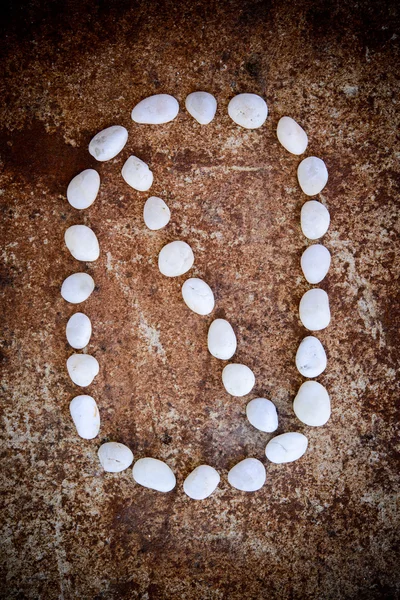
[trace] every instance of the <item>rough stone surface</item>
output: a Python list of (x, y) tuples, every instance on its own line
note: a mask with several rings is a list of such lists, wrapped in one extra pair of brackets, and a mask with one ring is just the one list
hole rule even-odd
[[(398, 443), (398, 311), (397, 307), (399, 162), (395, 155), (399, 125), (398, 94), (399, 36), (398, 2), (300, 0), (296, 3), (237, 0), (230, 2), (95, 2), (70, 1), (9, 3), (1, 18), (4, 90), (0, 95), (1, 135), (2, 344), (2, 550), (1, 595), (8, 600), (145, 600), (264, 600), (391, 600), (399, 596), (397, 539)], [(277, 121), (290, 114), (308, 133), (310, 154), (323, 157), (329, 168), (329, 182), (322, 192), (332, 218), (323, 242), (333, 256), (329, 273), (320, 285), (330, 294), (332, 325), (317, 334), (327, 351), (328, 367), (318, 379), (329, 391), (333, 408), (330, 422), (323, 428), (304, 427), (293, 413), (292, 402), (303, 379), (294, 365), (298, 345), (307, 333), (298, 318), (299, 299), (310, 287), (301, 274), (300, 257), (308, 244), (300, 229), (299, 214), (305, 199), (298, 186), (296, 172), (299, 158), (283, 150), (276, 137)], [(77, 213), (98, 235), (102, 255), (84, 268), (96, 281), (96, 289), (79, 309), (90, 317), (94, 331), (87, 350), (99, 360), (101, 371), (86, 392), (96, 398), (102, 422), (98, 440), (78, 440), (68, 404), (79, 391), (70, 380), (64, 364), (71, 350), (65, 338), (65, 325), (77, 308), (60, 298), (61, 283), (78, 265), (63, 247), (64, 230), (77, 222)], [(223, 364), (208, 353), (206, 340), (209, 323), (216, 317), (228, 319), (239, 338), (236, 359), (250, 366), (258, 379), (253, 394), (273, 399), (279, 414), (278, 434), (298, 430), (309, 437), (309, 448), (303, 458), (286, 466), (269, 463), (263, 453), (270, 435), (253, 429), (245, 415), (246, 400), (228, 397), (220, 381)], [(156, 268), (159, 250), (172, 239), (187, 239), (197, 256), (192, 276), (206, 280), (215, 294), (216, 306), (209, 318), (187, 311), (180, 294), (183, 280), (164, 278)], [(170, 464), (177, 476), (177, 487), (166, 495), (134, 485), (130, 469), (118, 474), (104, 473), (96, 455), (100, 442), (117, 439), (134, 450), (136, 457), (156, 456)], [(175, 96), (183, 107), (186, 96), (197, 88), (212, 92), (220, 105), (212, 123), (202, 127), (183, 109), (171, 124), (153, 126), (135, 125), (130, 117), (131, 108), (144, 97), (164, 91)], [(149, 232), (143, 222), (143, 204), (147, 196), (128, 188), (119, 172), (130, 153), (142, 157), (155, 173), (152, 194), (162, 197), (171, 209), (172, 219), (163, 231)], [(261, 129), (245, 131), (234, 124), (226, 113), (229, 99), (247, 90), (267, 98), (271, 114)], [(243, 494), (227, 484), (228, 469), (249, 455), (266, 463), (268, 478), (261, 491)], [(109, 162), (99, 163), (86, 150), (94, 134), (115, 122), (125, 126), (131, 135), (123, 151)], [(99, 171), (102, 183), (95, 203), (80, 214), (65, 199), (70, 179), (88, 167)], [(187, 475), (199, 464), (210, 464), (222, 475), (215, 493), (201, 503), (188, 499), (181, 486)]]

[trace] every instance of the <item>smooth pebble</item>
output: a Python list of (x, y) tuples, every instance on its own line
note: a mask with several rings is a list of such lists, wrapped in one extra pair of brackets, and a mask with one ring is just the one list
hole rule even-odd
[(67, 370), (72, 381), (77, 385), (81, 387), (88, 387), (99, 372), (99, 363), (93, 356), (86, 354), (72, 354), (67, 361)]
[(301, 433), (297, 432), (287, 432), (271, 439), (266, 446), (265, 451), (266, 457), (272, 462), (278, 464), (293, 462), (303, 456), (307, 449), (308, 443), (307, 437)]
[(208, 350), (214, 357), (223, 360), (229, 360), (234, 354), (237, 347), (237, 338), (231, 325), (226, 319), (215, 319), (211, 324), (208, 331)]
[(331, 407), (329, 395), (325, 387), (316, 381), (306, 381), (301, 385), (293, 403), (293, 409), (298, 419), (307, 425), (312, 426), (322, 426), (329, 420), (331, 412)]
[(122, 176), (127, 184), (137, 191), (147, 191), (151, 186), (153, 182), (153, 174), (146, 163), (137, 157), (135, 156), (130, 156), (124, 164), (121, 172)]
[(299, 309), (300, 320), (305, 327), (311, 331), (318, 331), (327, 327), (330, 322), (330, 314), (329, 299), (327, 293), (323, 290), (319, 288), (314, 288), (306, 292), (301, 299)]
[(325, 186), (328, 180), (328, 172), (325, 164), (323, 160), (317, 157), (311, 156), (302, 160), (298, 167), (297, 174), (300, 187), (305, 194), (310, 196), (314, 196), (321, 192)]
[(137, 483), (145, 487), (162, 492), (169, 492), (176, 486), (176, 479), (174, 474), (168, 465), (162, 461), (152, 458), (141, 458), (134, 464), (132, 472), (133, 478)]
[(85, 314), (78, 312), (71, 316), (66, 327), (66, 335), (68, 343), (75, 349), (82, 349), (89, 343), (92, 331), (91, 321)]
[(210, 496), (217, 487), (220, 481), (220, 476), (216, 470), (212, 467), (207, 465), (200, 465), (191, 472), (186, 478), (183, 485), (184, 492), (191, 498), (197, 500), (202, 500)]
[(263, 432), (274, 432), (278, 427), (278, 417), (275, 405), (269, 400), (265, 398), (255, 398), (248, 403), (246, 407), (246, 414), (249, 421), (254, 427)]
[(302, 127), (292, 118), (287, 116), (284, 116), (279, 120), (277, 128), (277, 137), (282, 146), (289, 152), (295, 155), (299, 155), (305, 152), (308, 144), (308, 138), (306, 133)]
[(128, 468), (132, 464), (134, 457), (132, 452), (128, 447), (123, 444), (115, 442), (108, 442), (101, 445), (98, 451), (99, 460), (102, 466), (105, 471), (114, 473), (121, 472)]
[(61, 296), (67, 301), (73, 304), (77, 304), (82, 302), (89, 298), (95, 287), (94, 279), (88, 273), (74, 273), (65, 279), (61, 288)]
[(305, 278), (309, 283), (314, 284), (321, 282), (325, 277), (329, 271), (331, 260), (331, 255), (329, 251), (325, 246), (319, 244), (315, 244), (308, 247), (303, 253), (301, 259), (301, 267)]
[(145, 124), (162, 124), (174, 120), (179, 111), (179, 103), (173, 96), (166, 94), (157, 94), (146, 98), (139, 102), (133, 109), (131, 113), (132, 120), (138, 123)]
[(174, 277), (182, 275), (192, 268), (194, 261), (194, 255), (192, 249), (186, 242), (180, 241), (173, 241), (164, 246), (159, 253), (158, 262), (159, 269), (162, 274), (168, 277)]
[(327, 357), (322, 343), (315, 336), (306, 336), (301, 342), (297, 351), (295, 360), (297, 369), (304, 377), (311, 378), (317, 377), (326, 369), (327, 363)]
[(123, 126), (111, 126), (101, 131), (94, 136), (89, 145), (89, 153), (100, 162), (107, 161), (115, 157), (124, 147), (128, 138), (128, 131)]
[(237, 124), (248, 129), (253, 129), (261, 127), (264, 123), (268, 114), (268, 108), (265, 100), (258, 95), (250, 93), (244, 93), (236, 96), (230, 100), (228, 107), (228, 113), (231, 119)]
[(78, 395), (70, 403), (70, 413), (79, 436), (84, 439), (93, 439), (98, 435), (100, 427), (100, 416), (96, 402), (90, 395)]
[(199, 278), (191, 278), (186, 280), (182, 286), (182, 296), (185, 303), (192, 311), (200, 315), (207, 315), (211, 313), (215, 304), (214, 295), (209, 285)]
[(73, 225), (66, 230), (64, 236), (65, 244), (72, 255), (76, 260), (91, 262), (98, 259), (100, 252), (98, 240), (94, 232), (88, 227), (84, 225)]
[(153, 196), (148, 198), (144, 206), (143, 215), (144, 221), (147, 227), (151, 230), (158, 230), (164, 227), (168, 224), (171, 215), (170, 210), (167, 205), (162, 199), (158, 197)]
[(233, 364), (229, 364), (223, 369), (222, 376), (223, 385), (229, 394), (236, 397), (241, 397), (249, 393), (255, 385), (255, 377), (250, 368), (245, 365), (235, 363)]
[(74, 177), (70, 182), (67, 189), (67, 198), (70, 205), (79, 210), (85, 209), (92, 205), (96, 198), (100, 187), (100, 177), (97, 171), (93, 169), (86, 169)]
[(330, 214), (326, 207), (318, 201), (312, 200), (313, 201), (308, 201), (302, 206), (301, 213), (301, 228), (303, 233), (308, 239), (315, 240), (321, 238), (328, 230), (330, 222)]
[(207, 92), (198, 91), (190, 94), (186, 97), (185, 105), (187, 110), (196, 121), (203, 125), (209, 124), (213, 119), (215, 115), (217, 107), (217, 102), (214, 96)]
[(258, 459), (252, 458), (246, 458), (234, 466), (228, 473), (228, 481), (232, 487), (242, 491), (250, 492), (259, 490), (264, 485), (266, 478), (266, 471), (264, 465)]

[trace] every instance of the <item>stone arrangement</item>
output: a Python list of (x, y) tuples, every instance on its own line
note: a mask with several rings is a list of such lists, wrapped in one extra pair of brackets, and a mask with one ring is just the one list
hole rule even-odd
[[(314, 379), (302, 383), (293, 403), (294, 413), (301, 422), (312, 427), (324, 425), (330, 418), (330, 400), (327, 390)], [(176, 485), (175, 475), (167, 464), (153, 457), (143, 457), (134, 463), (132, 473), (134, 481), (140, 485), (161, 492), (170, 492)], [(144, 99), (133, 108), (130, 118), (137, 123), (157, 125), (171, 121), (179, 114), (179, 103), (169, 94), (159, 94)], [(260, 128), (267, 119), (268, 109), (265, 100), (256, 94), (246, 93), (233, 97), (228, 106), (228, 114), (237, 125), (249, 129)], [(328, 295), (321, 288), (311, 288), (301, 298), (298, 315), (305, 328), (312, 332), (326, 328), (331, 320)], [(158, 268), (165, 277), (180, 277), (191, 269), (195, 259), (192, 249), (185, 241), (176, 240), (162, 247), (158, 257)], [(78, 395), (70, 402), (70, 413), (78, 435), (84, 439), (94, 439), (100, 431), (100, 415), (95, 399), (87, 395)], [(288, 432), (271, 438), (265, 449), (266, 459), (277, 464), (295, 461), (307, 452), (308, 438), (300, 432)], [(325, 370), (327, 363), (325, 351), (317, 337), (307, 335), (300, 344), (295, 359), (297, 369), (305, 378), (316, 378)], [(248, 492), (259, 490), (265, 483), (266, 471), (262, 461), (250, 456), (237, 464), (228, 472), (228, 482), (236, 489)], [(65, 233), (65, 244), (74, 258), (84, 262), (98, 260), (100, 249), (96, 235), (88, 226), (78, 224), (68, 228)], [(100, 177), (95, 169), (86, 169), (71, 180), (67, 190), (67, 199), (75, 209), (84, 210), (94, 202), (100, 187)], [(224, 319), (215, 319), (209, 327), (207, 343), (210, 354), (217, 359), (228, 362), (236, 353), (237, 339), (232, 325)], [(115, 157), (124, 147), (128, 139), (128, 131), (118, 124), (99, 132), (89, 144), (89, 153), (99, 161), (107, 161)], [(215, 304), (214, 293), (206, 282), (198, 278), (189, 278), (182, 284), (182, 298), (189, 309), (201, 316), (212, 314)], [(307, 196), (317, 196), (329, 180), (326, 165), (320, 158), (311, 156), (301, 161), (297, 171), (299, 185)], [(184, 481), (183, 490), (191, 499), (202, 500), (211, 495), (220, 483), (220, 475), (211, 465), (199, 465)], [(322, 203), (311, 199), (302, 206), (300, 222), (302, 231), (309, 240), (318, 240), (327, 232), (330, 222), (329, 212)], [(313, 244), (306, 249), (301, 258), (301, 267), (306, 281), (314, 285), (322, 281), (329, 270), (331, 258), (329, 251), (322, 244)], [(229, 395), (240, 397), (249, 394), (255, 385), (255, 376), (247, 365), (231, 362), (222, 369), (222, 384)], [(278, 413), (272, 401), (265, 398), (254, 398), (247, 403), (246, 414), (252, 426), (263, 432), (272, 433), (278, 428)], [(121, 472), (132, 465), (134, 457), (129, 447), (117, 442), (109, 442), (101, 445), (98, 451), (99, 461), (106, 472)], [(67, 359), (67, 370), (72, 381), (79, 387), (88, 387), (99, 372), (98, 361), (88, 353), (74, 353)], [(303, 155), (308, 145), (307, 133), (290, 117), (283, 116), (278, 123), (277, 136), (280, 143), (289, 153)], [(61, 288), (62, 298), (73, 304), (79, 304), (88, 299), (95, 287), (92, 276), (78, 272), (66, 277)], [(153, 181), (153, 173), (139, 157), (129, 156), (120, 173), (128, 185), (141, 192), (149, 190)], [(195, 92), (186, 97), (185, 108), (200, 124), (207, 125), (215, 117), (218, 101), (208, 92)], [(84, 314), (78, 311), (67, 321), (66, 332), (68, 343), (76, 350), (81, 350), (89, 344), (92, 332), (91, 320)], [(150, 230), (159, 230), (167, 225), (172, 215), (167, 205), (161, 198), (151, 196), (146, 200), (143, 213), (144, 223)]]

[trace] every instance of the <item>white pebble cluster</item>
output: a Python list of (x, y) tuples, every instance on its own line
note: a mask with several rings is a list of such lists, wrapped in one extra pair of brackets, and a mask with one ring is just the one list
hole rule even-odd
[[(313, 427), (324, 425), (330, 417), (330, 398), (325, 388), (317, 381), (306, 381), (301, 385), (293, 404), (294, 413), (303, 424)], [(179, 104), (175, 98), (167, 94), (159, 94), (143, 99), (132, 109), (131, 118), (135, 123), (155, 125), (169, 123), (179, 114)], [(134, 481), (141, 486), (164, 493), (171, 491), (176, 485), (175, 475), (166, 463), (151, 457), (143, 457), (134, 463), (132, 473)], [(232, 98), (228, 106), (228, 114), (234, 123), (246, 129), (260, 128), (268, 118), (268, 108), (265, 100), (256, 94), (244, 93)], [(307, 330), (316, 331), (324, 329), (330, 322), (329, 300), (325, 290), (313, 287), (302, 296), (299, 309), (300, 320)], [(95, 438), (100, 430), (100, 416), (96, 400), (90, 395), (78, 395), (70, 402), (70, 413), (78, 435), (87, 441)], [(167, 277), (179, 277), (188, 272), (194, 264), (194, 254), (189, 244), (182, 240), (175, 240), (163, 246), (158, 257), (158, 266), (161, 274)], [(300, 432), (287, 432), (272, 438), (266, 445), (265, 454), (270, 462), (280, 464), (295, 461), (307, 451), (308, 438)], [(92, 262), (100, 257), (100, 246), (95, 232), (85, 224), (75, 224), (65, 231), (65, 245), (77, 261)], [(235, 355), (238, 340), (232, 325), (226, 319), (216, 318), (209, 325), (207, 343), (210, 354), (219, 360), (228, 361)], [(86, 169), (72, 179), (67, 190), (67, 199), (74, 208), (81, 210), (89, 208), (97, 197), (100, 187), (100, 175), (95, 169)], [(266, 481), (266, 468), (260, 460), (250, 457), (234, 465), (228, 473), (228, 481), (232, 487), (247, 492), (259, 490)], [(121, 152), (128, 140), (128, 131), (117, 124), (99, 132), (89, 143), (89, 153), (100, 162), (111, 160)], [(306, 336), (300, 344), (295, 361), (297, 369), (304, 377), (315, 378), (325, 370), (327, 362), (325, 351), (320, 341), (315, 336)], [(219, 485), (221, 475), (210, 465), (199, 465), (184, 479), (183, 490), (187, 496), (196, 500), (203, 500), (209, 497)], [(215, 307), (214, 293), (206, 282), (198, 278), (189, 278), (182, 285), (182, 298), (187, 307), (200, 316), (210, 315)], [(306, 195), (314, 196), (321, 192), (328, 180), (327, 166), (320, 158), (312, 156), (300, 161), (297, 171), (299, 185)], [(300, 224), (306, 239), (318, 240), (327, 232), (330, 222), (329, 211), (317, 200), (309, 200), (302, 206)], [(306, 248), (301, 258), (301, 266), (305, 279), (312, 285), (320, 283), (329, 271), (331, 258), (329, 250), (319, 243)], [(254, 373), (247, 365), (231, 362), (222, 368), (222, 383), (227, 393), (235, 397), (243, 397), (251, 392), (256, 382)], [(278, 429), (278, 413), (270, 399), (256, 397), (247, 402), (246, 413), (249, 423), (261, 432), (272, 433)], [(132, 452), (126, 445), (116, 442), (102, 443), (98, 451), (100, 464), (106, 472), (117, 473), (129, 468), (135, 459)], [(67, 371), (73, 383), (80, 387), (88, 387), (99, 372), (99, 365), (95, 357), (83, 352), (71, 354), (67, 361)], [(284, 116), (277, 125), (277, 139), (286, 150), (295, 155), (304, 154), (308, 144), (307, 134), (293, 118)], [(77, 272), (66, 278), (62, 284), (61, 295), (68, 303), (79, 304), (87, 300), (96, 287), (92, 277), (84, 272)], [(126, 183), (135, 190), (145, 193), (153, 184), (153, 174), (148, 165), (132, 154), (124, 163), (121, 173)], [(185, 104), (188, 113), (201, 125), (207, 125), (213, 120), (217, 109), (217, 100), (209, 92), (197, 91), (188, 95)], [(77, 312), (70, 317), (66, 327), (67, 341), (74, 350), (84, 350), (89, 343), (92, 333), (91, 321), (83, 312)], [(169, 223), (172, 213), (162, 198), (151, 196), (144, 203), (143, 220), (149, 231), (158, 231)]]

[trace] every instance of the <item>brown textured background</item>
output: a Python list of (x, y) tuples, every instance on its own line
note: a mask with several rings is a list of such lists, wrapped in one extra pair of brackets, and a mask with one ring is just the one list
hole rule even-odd
[[(399, 598), (396, 495), (398, 491), (397, 420), (397, 323), (399, 148), (399, 20), (395, 2), (256, 2), (100, 2), (12, 2), (2, 16), (1, 161), (2, 238), (4, 242), (2, 282), (3, 353), (2, 536), (2, 599), (126, 600), (362, 599)], [(313, 430), (296, 421), (290, 404), (302, 380), (293, 363), (296, 349), (305, 332), (296, 316), (300, 296), (309, 288), (301, 274), (299, 259), (307, 243), (299, 228), (299, 209), (306, 199), (295, 182), (298, 159), (279, 146), (274, 130), (282, 115), (294, 116), (309, 134), (308, 154), (323, 157), (329, 169), (329, 183), (319, 198), (329, 208), (333, 222), (324, 242), (334, 256), (330, 272), (321, 286), (329, 292), (333, 319), (319, 336), (328, 352), (328, 369), (319, 379), (329, 390), (334, 408), (327, 426)], [(231, 466), (248, 455), (262, 458), (269, 435), (254, 430), (243, 416), (247, 398), (235, 399), (224, 393), (220, 379), (223, 364), (208, 355), (205, 336), (212, 317), (201, 318), (186, 309), (179, 294), (183, 278), (169, 280), (158, 274), (157, 255), (163, 244), (177, 238), (189, 241), (195, 252), (194, 276), (204, 277), (217, 294), (215, 315), (230, 319), (238, 335), (237, 359), (253, 368), (258, 382), (251, 396), (264, 395), (277, 403), (280, 419), (279, 432), (296, 429), (309, 435), (309, 450), (302, 460), (284, 467), (266, 462), (267, 482), (262, 490), (251, 495), (229, 488), (225, 476)], [(71, 351), (65, 340), (65, 321), (78, 309), (92, 318), (93, 334), (88, 350), (99, 360), (102, 371), (88, 390), (98, 401), (103, 422), (98, 440), (79, 440), (68, 413), (69, 400), (80, 391), (69, 380), (64, 364)], [(136, 458), (148, 455), (166, 460), (177, 474), (177, 488), (165, 496), (134, 484), (130, 469), (120, 474), (103, 474), (95, 454), (100, 442), (118, 439), (132, 448)], [(174, 94), (183, 108), (174, 122), (159, 126), (140, 126), (130, 121), (130, 109), (144, 96), (162, 92)], [(263, 128), (249, 132), (234, 125), (226, 114), (231, 96), (246, 91), (263, 95), (271, 112)], [(65, 229), (76, 222), (89, 224), (100, 238), (101, 258), (86, 266), (72, 259), (62, 242)], [(66, 185), (81, 169), (97, 167), (102, 179), (100, 195), (88, 211), (75, 211), (65, 199)], [(116, 160), (96, 164), (86, 147), (97, 130), (120, 123), (130, 131), (128, 144)], [(223, 476), (219, 489), (205, 502), (193, 502), (182, 493), (182, 481), (201, 462), (215, 466)], [(96, 290), (87, 302), (74, 308), (60, 298), (62, 279), (76, 270), (86, 270), (95, 278)], [(136, 193), (123, 182), (119, 170), (131, 152), (148, 162), (156, 177), (150, 193)], [(200, 127), (184, 110), (185, 95), (200, 88), (215, 94), (219, 105), (215, 120), (208, 127)], [(148, 232), (142, 221), (143, 204), (148, 195), (161, 195), (172, 209), (171, 223), (161, 232)]]

